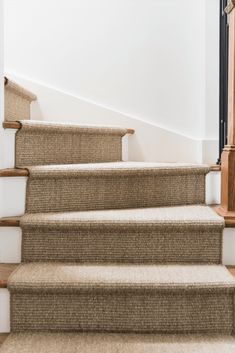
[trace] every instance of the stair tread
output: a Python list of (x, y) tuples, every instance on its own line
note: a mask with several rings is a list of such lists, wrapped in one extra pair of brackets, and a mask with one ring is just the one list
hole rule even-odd
[(70, 290), (96, 288), (108, 289), (110, 288), (117, 289), (134, 288), (132, 289), (142, 288), (167, 289), (214, 288), (235, 288), (235, 279), (229, 271), (222, 265), (139, 265), (122, 265), (100, 264), (96, 265), (88, 264), (54, 263), (50, 262), (40, 263), (25, 263), (20, 265), (9, 278), (7, 287), (11, 290), (37, 290), (44, 291), (60, 289), (63, 290)]
[(1, 353), (31, 353), (33, 348), (34, 353), (99, 353), (164, 353), (195, 353), (199, 352), (208, 353), (235, 353), (235, 337), (231, 336), (216, 335), (168, 335), (146, 334), (119, 334), (105, 333), (101, 334), (95, 333), (13, 333), (8, 336), (1, 349)]
[(178, 206), (164, 207), (131, 209), (99, 210), (89, 211), (71, 212), (41, 213), (31, 214), (27, 213), (20, 218), (20, 222), (21, 226), (51, 226), (55, 225), (61, 227), (75, 226), (81, 225), (102, 224), (134, 225), (139, 224), (148, 225), (146, 224), (157, 225), (176, 225), (174, 224), (185, 226), (200, 226), (204, 225), (208, 226), (213, 226), (223, 228), (224, 224), (223, 218), (217, 215), (210, 207), (202, 205), (190, 205), (188, 206)]
[(163, 163), (141, 162), (109, 162), (107, 163), (88, 163), (80, 164), (46, 165), (34, 166), (28, 167), (30, 173), (30, 177), (44, 177), (42, 176), (51, 177), (67, 177), (75, 175), (85, 175), (89, 174), (98, 175), (110, 175), (115, 174), (115, 176), (118, 174), (136, 175), (141, 174), (165, 174), (169, 175), (180, 174), (205, 174), (209, 171), (209, 167), (206, 165), (189, 164), (181, 163)]

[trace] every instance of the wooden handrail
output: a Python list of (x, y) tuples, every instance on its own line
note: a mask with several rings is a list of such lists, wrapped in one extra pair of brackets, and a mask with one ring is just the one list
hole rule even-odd
[(224, 147), (221, 158), (221, 205), (216, 210), (218, 214), (224, 217), (225, 221), (228, 220), (235, 223), (235, 0), (230, 0), (226, 10), (229, 16), (229, 70), (228, 75), (229, 79), (228, 86), (228, 141), (226, 146)]

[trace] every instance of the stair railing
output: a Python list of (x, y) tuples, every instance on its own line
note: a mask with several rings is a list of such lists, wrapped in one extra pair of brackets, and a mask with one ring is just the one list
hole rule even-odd
[(229, 19), (229, 54), (228, 77), (228, 130), (227, 145), (224, 147), (221, 158), (221, 205), (217, 208), (217, 212), (222, 216), (223, 216), (227, 225), (235, 227), (235, 0), (230, 0), (225, 10), (228, 15)]

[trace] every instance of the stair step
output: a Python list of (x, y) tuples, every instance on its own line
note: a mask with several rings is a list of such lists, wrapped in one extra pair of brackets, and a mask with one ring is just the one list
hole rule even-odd
[(212, 209), (206, 206), (176, 206), (172, 207), (113, 210), (85, 211), (81, 212), (26, 214), (20, 218), (20, 225), (23, 231), (22, 246), (22, 261), (66, 261), (89, 262), (112, 262), (157, 263), (178, 262), (221, 263), (222, 237), (224, 222)]
[(28, 213), (79, 211), (99, 209), (110, 209), (133, 208), (166, 206), (188, 204), (201, 204), (205, 202), (205, 175), (209, 170), (208, 166), (181, 164), (146, 163), (142, 162), (118, 162), (114, 163), (106, 163), (47, 166), (29, 167), (30, 176), (28, 181), (26, 203), (26, 209)]
[(11, 296), (11, 328), (13, 332), (28, 330), (73, 331), (151, 332), (160, 333), (204, 333), (231, 334), (234, 330), (234, 303), (235, 279), (224, 266), (218, 265), (98, 265), (80, 265), (56, 263), (30, 263), (21, 265), (11, 276), (8, 281), (8, 286)]
[(16, 333), (9, 336), (3, 345), (1, 353), (32, 353), (33, 346), (33, 353), (111, 353), (196, 353), (200, 352), (205, 353), (235, 353), (235, 338), (230, 336), (219, 336), (167, 335), (161, 335), (117, 334), (76, 333)]
[(99, 126), (84, 126), (76, 124), (60, 123), (37, 121), (30, 121), (20, 120), (21, 127), (16, 134), (16, 167), (22, 167), (35, 165), (88, 163), (103, 162), (113, 162), (122, 160), (122, 137), (126, 134), (135, 132), (131, 129), (108, 126), (107, 127)]

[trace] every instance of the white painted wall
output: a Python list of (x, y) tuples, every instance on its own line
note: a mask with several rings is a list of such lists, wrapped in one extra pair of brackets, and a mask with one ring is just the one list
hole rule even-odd
[[(48, 86), (14, 75), (10, 74), (7, 76), (37, 95), (38, 100), (31, 105), (31, 118), (38, 120), (63, 121), (72, 121), (82, 124), (119, 125), (135, 129), (135, 134), (128, 139), (128, 156), (126, 153), (124, 158), (134, 161), (178, 162), (203, 163), (214, 164), (217, 158), (217, 142), (210, 140), (203, 140), (187, 136), (168, 129), (162, 128), (155, 124), (122, 113), (80, 98)], [(5, 163), (11, 163), (10, 155), (8, 159)], [(5, 142), (10, 141), (8, 136)], [(13, 149), (9, 145), (8, 150)]]
[[(6, 71), (41, 83), (46, 86), (54, 87), (64, 92), (128, 116), (134, 117), (167, 130), (184, 135), (191, 139), (205, 140), (216, 148), (218, 128), (218, 0), (134, 0), (43, 0), (39, 1), (23, 0), (5, 0), (5, 37), (6, 41), (5, 52)], [(66, 119), (71, 119), (69, 113)]]
[(4, 115), (3, 117), (4, 109), (3, 103), (4, 99), (3, 95), (4, 85), (3, 77), (4, 67), (4, 34), (3, 15), (3, 0), (0, 0), (0, 122), (3, 121)]
[[(3, 80), (4, 72), (4, 54), (3, 56), (4, 50), (4, 37), (3, 12), (3, 0), (0, 0), (0, 165), (1, 165), (4, 158), (3, 144), (2, 139), (3, 141), (3, 130), (1, 124), (4, 119), (4, 78)], [(1, 195), (0, 193), (0, 197), (1, 199)]]

